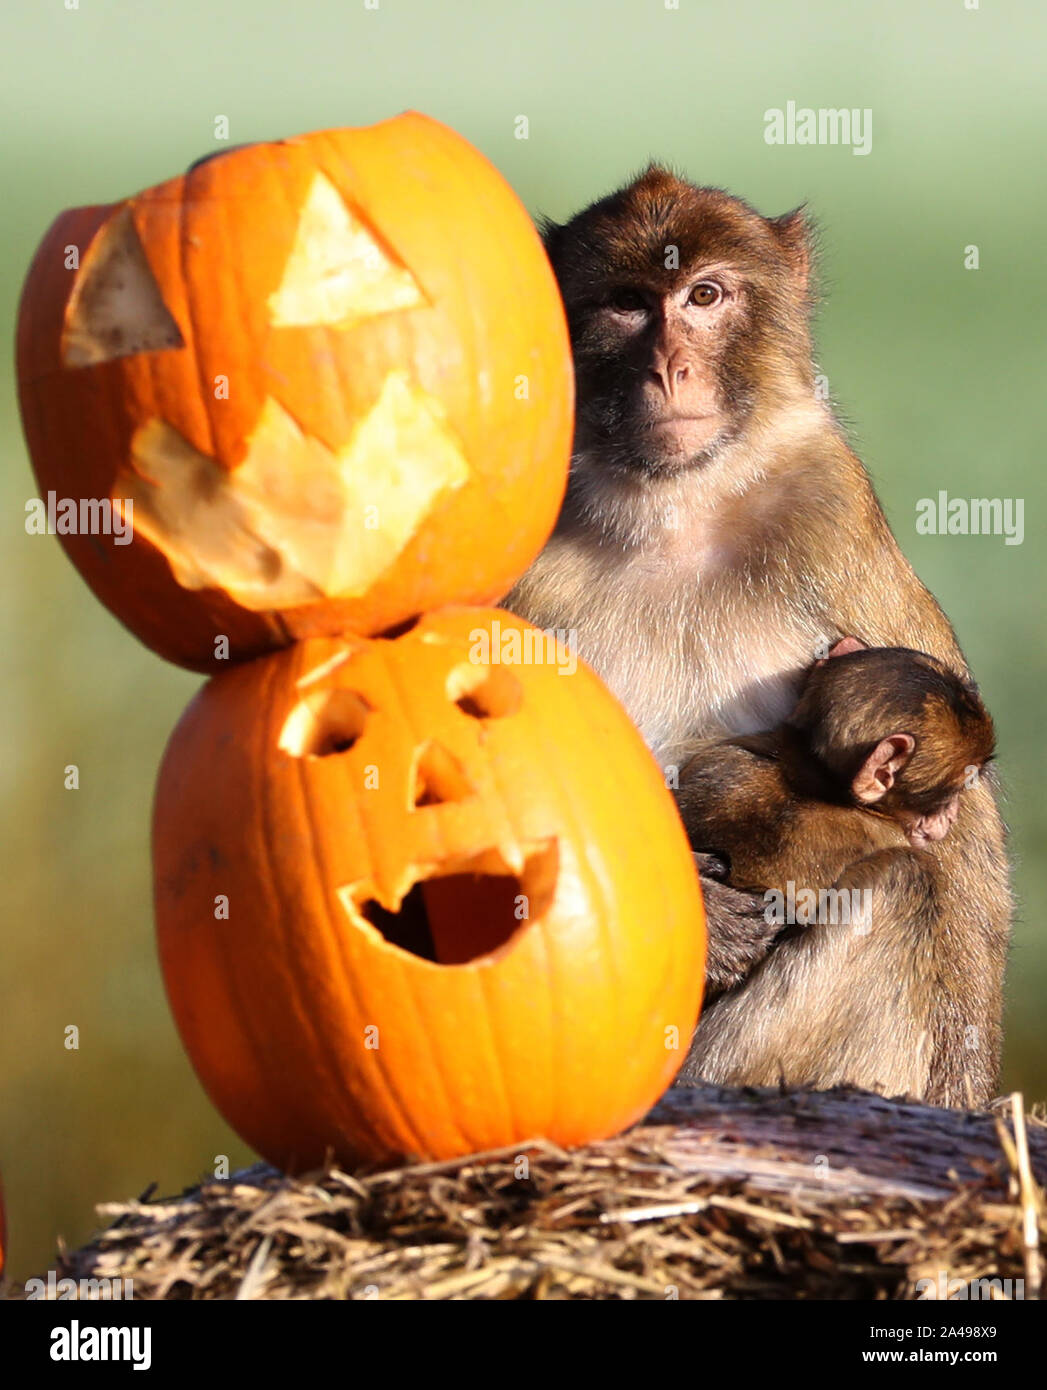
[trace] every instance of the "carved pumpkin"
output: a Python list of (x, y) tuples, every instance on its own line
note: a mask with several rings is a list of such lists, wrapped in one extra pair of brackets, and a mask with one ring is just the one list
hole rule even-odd
[(154, 855), (159, 951), (168, 993), (185, 1046), (214, 1103), (250, 1145), (283, 1168), (318, 1164), (329, 1147), (344, 1162), (401, 1155), (450, 1156), (539, 1136), (570, 1145), (615, 1133), (641, 1115), (669, 1083), (686, 1053), (700, 1003), (705, 941), (700, 889), (685, 835), (655, 763), (619, 704), (587, 667), (504, 663), (507, 643), (550, 642), (517, 617), (487, 610), (452, 609), (429, 615), (397, 639), (314, 639), (215, 677), (190, 704), (169, 744), (157, 785)]
[[(538, 553), (555, 520), (564, 489), (571, 434), (572, 380), (566, 327), (555, 281), (528, 215), (499, 173), (465, 140), (435, 121), (410, 112), (369, 128), (329, 131), (231, 150), (125, 202), (64, 212), (47, 232), (29, 271), (20, 309), (17, 350), (23, 422), (41, 492), (53, 495), (49, 521), (87, 582), (116, 615), (157, 652), (196, 669), (215, 670), (215, 639), (225, 635), (233, 659), (251, 656), (303, 636), (383, 630), (443, 602), (493, 602)], [(104, 533), (110, 503), (120, 530), (131, 501), (133, 540)]]

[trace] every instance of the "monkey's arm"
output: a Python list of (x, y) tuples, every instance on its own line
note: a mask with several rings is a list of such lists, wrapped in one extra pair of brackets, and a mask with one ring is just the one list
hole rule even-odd
[[(709, 924), (704, 1001), (706, 1005), (741, 983), (766, 956), (782, 929), (780, 924), (766, 920), (761, 899), (714, 878), (703, 875), (701, 881), (704, 902)], [(701, 872), (702, 856), (695, 854), (696, 862)]]
[(774, 807), (762, 768), (750, 753), (723, 739), (702, 739), (689, 742), (679, 753), (680, 779), (676, 799), (702, 879), (703, 895), (709, 924), (705, 992), (706, 1004), (743, 981), (767, 954), (782, 927), (765, 918), (762, 897), (730, 885), (717, 858), (725, 855), (729, 874), (742, 838), (769, 833), (768, 816), (773, 818)]
[[(867, 914), (845, 923), (821, 922), (781, 941), (753, 971), (746, 983), (727, 992), (703, 1013), (679, 1079), (702, 1079), (727, 1084), (777, 1085), (782, 1081), (824, 1087), (846, 1082), (889, 1094), (925, 1094), (936, 1044), (932, 1023), (938, 1004), (940, 962), (933, 935), (940, 915), (938, 866), (928, 853), (906, 849), (881, 850), (847, 869), (834, 886), (843, 901), (868, 908)], [(907, 905), (904, 917), (897, 917), (901, 903)]]

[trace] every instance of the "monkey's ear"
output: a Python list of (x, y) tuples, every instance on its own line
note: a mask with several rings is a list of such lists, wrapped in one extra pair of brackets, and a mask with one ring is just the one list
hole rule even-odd
[(562, 244), (563, 235), (565, 228), (551, 219), (544, 217), (539, 217), (538, 229), (544, 244), (549, 259), (555, 265), (558, 252)]
[(810, 275), (811, 263), (811, 229), (806, 216), (805, 207), (801, 206), (789, 213), (775, 219), (771, 219), (770, 223), (779, 241), (789, 258), (799, 279), (806, 285)]
[(826, 652), (826, 656), (815, 660), (815, 666), (824, 666), (828, 660), (856, 652), (867, 650), (866, 644), (856, 637), (849, 635), (841, 638)]
[(881, 799), (893, 786), (897, 775), (907, 764), (915, 748), (915, 738), (907, 733), (895, 733), (882, 740), (863, 762), (852, 782), (852, 791), (856, 799), (866, 804), (871, 804)]

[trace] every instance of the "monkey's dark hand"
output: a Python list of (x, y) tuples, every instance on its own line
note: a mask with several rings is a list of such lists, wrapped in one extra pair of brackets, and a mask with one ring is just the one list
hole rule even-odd
[(730, 874), (730, 864), (726, 856), (714, 852), (692, 851), (693, 857), (701, 877), (715, 880), (719, 882), (726, 882)]
[(735, 888), (705, 873), (702, 860), (717, 858), (697, 853), (693, 857), (702, 876), (701, 883), (706, 913), (708, 936), (705, 1003), (741, 982), (765, 958), (781, 928), (780, 922), (765, 920), (763, 899)]

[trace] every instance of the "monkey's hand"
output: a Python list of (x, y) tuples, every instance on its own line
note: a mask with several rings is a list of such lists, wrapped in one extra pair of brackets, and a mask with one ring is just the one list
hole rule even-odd
[(730, 864), (728, 858), (720, 853), (692, 850), (692, 854), (700, 875), (704, 879), (712, 879), (722, 883), (727, 881), (730, 875)]
[(706, 873), (704, 861), (718, 857), (695, 853), (694, 858), (700, 873), (707, 923), (708, 937), (705, 998), (706, 1002), (738, 984), (766, 957), (781, 929), (780, 922), (765, 919), (763, 899), (738, 889)]

